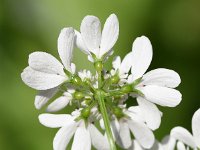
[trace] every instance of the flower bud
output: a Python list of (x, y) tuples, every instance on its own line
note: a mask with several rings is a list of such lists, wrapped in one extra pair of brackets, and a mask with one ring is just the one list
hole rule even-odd
[(113, 110), (113, 112), (117, 118), (120, 118), (124, 116), (122, 109), (118, 107), (114, 107)]
[(94, 66), (97, 71), (102, 71), (103, 67), (103, 65), (101, 61), (98, 61), (94, 63)]
[(118, 83), (120, 79), (118, 75), (115, 75), (110, 78), (112, 79), (110, 79), (112, 84), (117, 84)]
[(77, 100), (79, 100), (83, 98), (84, 96), (85, 95), (81, 92), (77, 92), (77, 90), (74, 94), (74, 98)]
[(85, 108), (81, 110), (81, 116), (85, 118), (88, 118), (90, 114), (91, 110), (91, 109), (87, 107), (88, 108)]
[(133, 88), (132, 89), (132, 85), (126, 85), (122, 87), (121, 90), (123, 93), (127, 93), (132, 92)]

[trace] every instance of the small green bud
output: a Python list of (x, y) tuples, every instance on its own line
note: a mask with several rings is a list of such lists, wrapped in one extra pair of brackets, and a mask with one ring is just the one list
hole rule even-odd
[(132, 92), (133, 88), (132, 89), (132, 85), (126, 85), (122, 87), (121, 90), (123, 93), (127, 93)]
[(118, 75), (118, 74), (115, 75), (110, 78), (112, 79), (110, 79), (112, 84), (117, 84), (118, 83), (120, 79)]
[(88, 118), (90, 114), (91, 110), (91, 109), (87, 107), (88, 108), (85, 108), (81, 110), (81, 116), (85, 118)]
[(122, 109), (118, 107), (114, 107), (113, 110), (114, 115), (115, 114), (117, 118), (120, 118), (124, 116)]
[(102, 71), (103, 67), (103, 65), (102, 61), (98, 61), (94, 63), (94, 66), (97, 71)]
[(77, 90), (74, 94), (74, 98), (78, 100), (82, 99), (84, 96), (85, 95), (81, 92), (77, 92)]
[(72, 78), (72, 82), (77, 85), (81, 85), (82, 83), (82, 81), (80, 77), (78, 76), (73, 76)]

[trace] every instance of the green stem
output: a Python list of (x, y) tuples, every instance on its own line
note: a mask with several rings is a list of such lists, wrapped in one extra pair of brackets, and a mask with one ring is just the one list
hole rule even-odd
[(98, 90), (96, 93), (96, 98), (98, 101), (98, 103), (100, 107), (100, 111), (102, 115), (104, 123), (105, 129), (108, 139), (110, 145), (110, 149), (113, 150), (117, 150), (117, 148), (116, 148), (112, 132), (110, 126), (110, 122), (107, 112), (106, 108), (103, 94), (101, 90)]

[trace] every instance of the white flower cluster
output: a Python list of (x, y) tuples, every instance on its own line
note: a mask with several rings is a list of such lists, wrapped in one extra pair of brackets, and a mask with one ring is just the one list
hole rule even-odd
[[(194, 149), (198, 147), (200, 142), (200, 111), (196, 112), (193, 118), (193, 136), (186, 130), (180, 127), (174, 128), (169, 136), (162, 143), (156, 142), (153, 131), (158, 129), (161, 123), (162, 112), (158, 109), (157, 105), (168, 107), (175, 107), (181, 102), (182, 96), (180, 92), (175, 89), (181, 82), (179, 75), (175, 71), (163, 68), (159, 68), (145, 73), (150, 65), (153, 55), (151, 43), (147, 37), (143, 36), (139, 37), (133, 42), (132, 51), (127, 54), (123, 60), (118, 56), (113, 60), (113, 70), (105, 70), (103, 66), (106, 61), (113, 53), (113, 47), (118, 38), (119, 32), (119, 24), (116, 14), (111, 14), (106, 21), (101, 33), (101, 24), (98, 18), (94, 16), (86, 16), (81, 23), (80, 33), (71, 27), (62, 29), (58, 39), (58, 51), (62, 64), (53, 56), (45, 52), (34, 52), (29, 55), (28, 65), (21, 74), (22, 80), (29, 86), (39, 91), (35, 98), (35, 108), (40, 109), (48, 103), (50, 99), (55, 98), (55, 100), (49, 104), (46, 109), (47, 113), (39, 115), (39, 122), (45, 126), (52, 128), (60, 128), (53, 141), (53, 146), (54, 150), (65, 150), (68, 146), (69, 142), (73, 139), (71, 150), (91, 150), (93, 146), (97, 150), (116, 150), (116, 146), (125, 149), (133, 150), (148, 149), (160, 149), (169, 150), (174, 149), (177, 140), (177, 148), (182, 150), (185, 144)], [(92, 62), (96, 70), (94, 76), (89, 70), (76, 71), (75, 64), (72, 63), (73, 51), (75, 46), (88, 55), (88, 60)], [(65, 108), (72, 110), (70, 114), (50, 114)], [(126, 106), (127, 101), (133, 101), (136, 100), (137, 105), (129, 107)]]

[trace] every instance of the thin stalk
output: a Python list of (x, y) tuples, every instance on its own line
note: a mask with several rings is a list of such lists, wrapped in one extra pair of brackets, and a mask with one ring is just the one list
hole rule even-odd
[(104, 97), (102, 93), (103, 92), (99, 90), (98, 92), (97, 90), (96, 97), (97, 101), (98, 99), (98, 103), (100, 107), (100, 111), (102, 115), (104, 123), (105, 129), (108, 139), (110, 145), (110, 149), (113, 150), (117, 150), (114, 140), (112, 132), (110, 126), (110, 122), (107, 112), (105, 104)]

